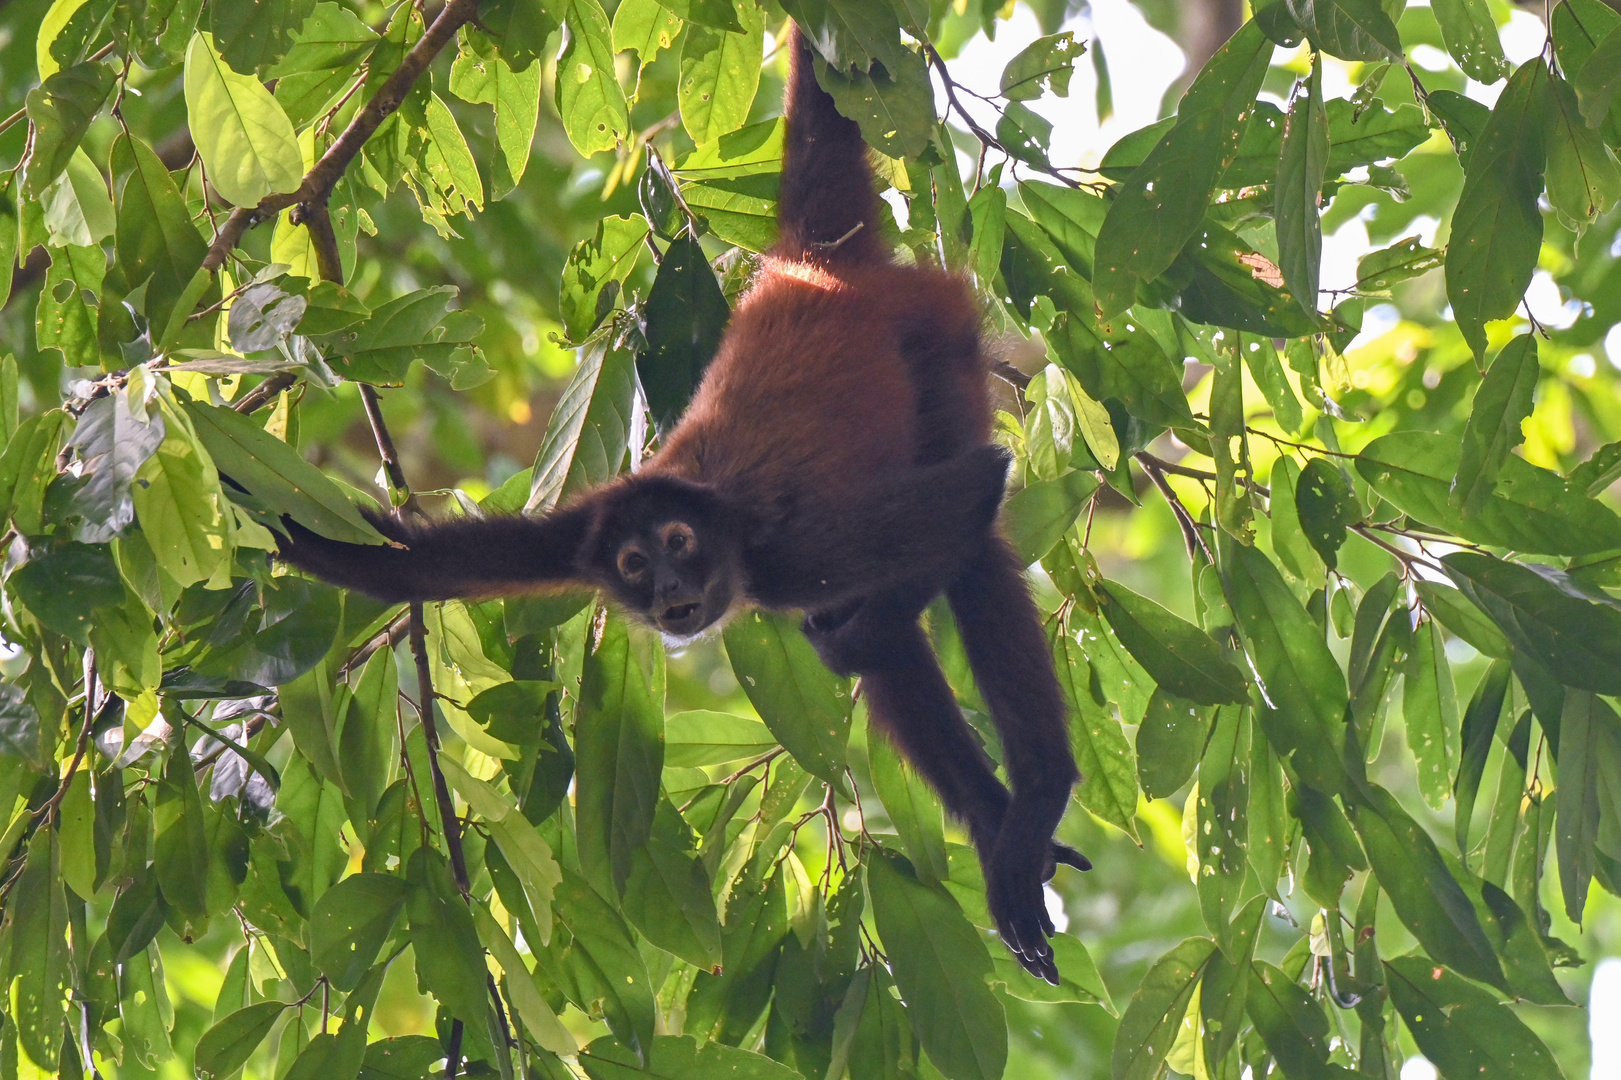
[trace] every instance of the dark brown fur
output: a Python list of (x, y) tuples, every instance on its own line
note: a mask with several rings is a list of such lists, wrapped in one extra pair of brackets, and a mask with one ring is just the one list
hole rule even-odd
[[(860, 676), (871, 713), (970, 830), (985, 869), (990, 909), (1009, 947), (1030, 971), (1056, 982), (1041, 886), (1059, 860), (1086, 869), (1085, 858), (1051, 840), (1077, 776), (1069, 749), (1065, 708), (1044, 632), (1015, 555), (993, 524), (1006, 472), (1006, 454), (990, 445), (991, 416), (977, 305), (967, 284), (950, 274), (891, 262), (877, 232), (879, 207), (858, 126), (841, 116), (816, 82), (810, 50), (795, 34), (779, 217), (781, 237), (737, 307), (716, 356), (682, 419), (641, 471), (597, 489), (545, 518), (490, 518), (410, 526), (377, 521), (404, 549), (338, 544), (293, 526), (281, 557), (335, 582), (395, 601), (511, 593), (574, 581), (597, 585), (671, 633), (700, 631), (740, 602), (806, 612), (804, 630), (831, 669)], [(918, 621), (924, 606), (943, 592), (949, 598), (974, 674), (1001, 736), (1012, 793), (1000, 783), (963, 719)], [(671, 521), (690, 526), (694, 546), (675, 553), (659, 545)], [(625, 558), (651, 560), (636, 582), (624, 577)]]

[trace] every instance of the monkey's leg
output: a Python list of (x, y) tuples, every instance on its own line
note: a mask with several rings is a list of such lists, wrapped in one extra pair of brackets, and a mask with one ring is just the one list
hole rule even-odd
[(1091, 865), (1077, 853), (1051, 841), (1079, 775), (1069, 745), (1066, 704), (1054, 672), (1050, 650), (1037, 609), (1029, 594), (1018, 558), (1003, 538), (994, 534), (948, 589), (949, 599), (976, 682), (998, 729), (1013, 795), (986, 867), (987, 900), (1002, 936), (1026, 968), (1056, 984), (1056, 971), (1047, 937), (1054, 929), (1045, 907), (1042, 886), (1059, 860), (1086, 870)]
[(805, 632), (827, 665), (839, 674), (859, 674), (870, 715), (937, 792), (948, 811), (968, 826), (981, 853), (990, 851), (1010, 798), (963, 718), (917, 619), (923, 604), (887, 599), (866, 601), (837, 613), (817, 613), (806, 619)]

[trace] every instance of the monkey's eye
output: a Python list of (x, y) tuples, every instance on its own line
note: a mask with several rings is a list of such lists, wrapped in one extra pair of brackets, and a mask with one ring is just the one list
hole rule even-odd
[(621, 553), (618, 560), (618, 567), (621, 574), (627, 580), (636, 580), (644, 574), (649, 564), (648, 558), (638, 550), (628, 550)]
[(696, 538), (691, 529), (685, 524), (677, 523), (669, 526), (664, 530), (664, 540), (666, 547), (671, 553), (679, 555), (688, 553), (696, 547)]

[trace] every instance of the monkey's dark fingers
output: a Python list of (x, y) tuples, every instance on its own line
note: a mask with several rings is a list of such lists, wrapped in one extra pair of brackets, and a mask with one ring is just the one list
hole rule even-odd
[(1047, 911), (1039, 882), (1027, 878), (1025, 882), (1004, 881), (988, 893), (987, 899), (1000, 936), (1015, 958), (1027, 971), (1053, 985), (1057, 985), (1057, 970), (1047, 937), (1055, 932)]

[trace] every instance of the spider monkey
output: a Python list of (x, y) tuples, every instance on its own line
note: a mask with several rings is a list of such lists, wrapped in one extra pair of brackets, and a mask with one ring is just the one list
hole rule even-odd
[[(279, 558), (328, 580), (394, 602), (514, 594), (575, 582), (597, 586), (667, 635), (694, 636), (742, 605), (804, 611), (803, 630), (825, 663), (839, 675), (859, 675), (872, 719), (892, 738), (969, 830), (985, 872), (989, 909), (1009, 949), (1031, 973), (1057, 983), (1042, 887), (1059, 862), (1089, 870), (1085, 857), (1051, 839), (1078, 775), (1068, 743), (1066, 708), (1039, 615), (1024, 582), (1021, 561), (994, 526), (1009, 463), (1005, 451), (990, 444), (991, 414), (978, 308), (970, 288), (954, 274), (892, 262), (879, 233), (879, 206), (858, 125), (841, 115), (816, 79), (811, 48), (794, 29), (777, 244), (763, 259), (684, 415), (640, 470), (594, 489), (544, 517), (489, 517), (409, 524), (375, 514), (370, 519), (397, 547), (332, 542), (288, 521)], [(919, 620), (922, 611), (942, 591), (950, 602), (972, 670), (1000, 736), (1012, 791), (1002, 785), (959, 710)]]

